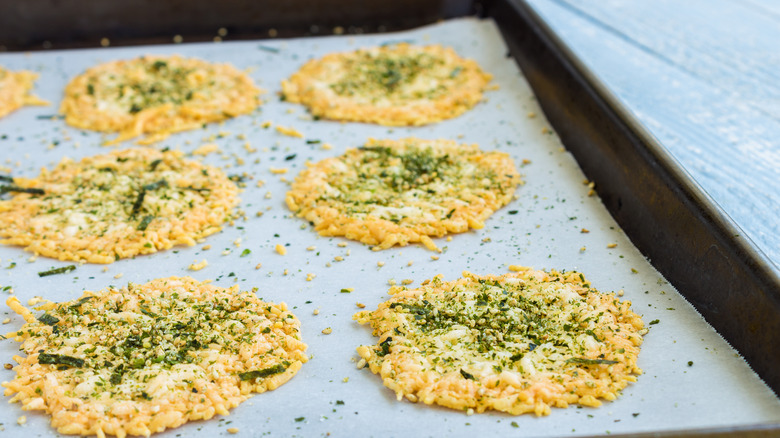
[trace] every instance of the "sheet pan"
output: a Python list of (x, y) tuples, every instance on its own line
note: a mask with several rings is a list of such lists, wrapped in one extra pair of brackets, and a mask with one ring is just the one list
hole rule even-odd
[[(596, 196), (589, 196), (585, 176), (544, 117), (536, 98), (513, 60), (505, 56), (508, 50), (494, 21), (465, 18), (394, 34), (61, 51), (0, 55), (3, 67), (40, 71), (36, 93), (52, 102), (52, 107), (25, 108), (0, 121), (0, 164), (17, 176), (30, 176), (66, 157), (76, 158), (106, 152), (100, 133), (83, 132), (42, 116), (55, 114), (65, 82), (94, 63), (152, 53), (194, 56), (247, 68), (266, 93), (266, 102), (258, 112), (195, 132), (176, 134), (158, 145), (190, 152), (204, 143), (217, 143), (223, 153), (207, 156), (204, 161), (225, 167), (227, 173), (246, 173), (253, 178), (240, 197), (248, 217), (198, 245), (117, 262), (107, 267), (84, 264), (71, 273), (39, 279), (37, 272), (69, 264), (41, 258), (33, 262), (20, 248), (0, 247), (0, 286), (10, 286), (23, 302), (38, 295), (57, 301), (75, 298), (84, 290), (172, 275), (189, 275), (227, 286), (237, 283), (244, 289), (259, 288), (258, 295), (270, 301), (285, 301), (302, 321), (303, 338), (312, 357), (295, 378), (275, 391), (255, 396), (224, 417), (205, 422), (193, 422), (157, 436), (228, 436), (227, 427), (238, 427), (240, 436), (468, 436), (476, 433), (533, 436), (594, 435), (745, 426), (780, 422), (780, 401), (743, 360), (639, 252)], [(477, 273), (505, 273), (509, 264), (582, 271), (600, 291), (621, 291), (651, 326), (638, 361), (645, 373), (616, 400), (598, 408), (554, 409), (550, 416), (541, 418), (490, 413), (468, 416), (455, 410), (397, 401), (376, 375), (355, 368), (357, 345), (374, 343), (370, 330), (351, 321), (357, 301), (372, 309), (385, 298), (389, 280), (413, 279), (412, 287), (439, 273), (455, 280), (464, 269)], [(307, 160), (316, 161), (361, 144), (369, 137), (397, 139), (409, 136), (452, 139), (510, 153), (527, 183), (516, 191), (516, 200), (489, 219), (484, 229), (436, 241), (446, 251), (433, 261), (431, 252), (416, 246), (373, 252), (365, 245), (341, 239), (317, 237), (305, 222), (292, 216), (283, 203), (287, 185)], [(395, 128), (312, 120), (303, 108), (278, 100), (279, 82), (311, 57), (396, 41), (445, 44), (476, 60), (493, 75), (497, 90), (487, 92), (485, 101), (461, 117), (427, 127)], [(16, 404), (0, 411), (6, 436), (54, 436), (46, 415), (22, 412)], [(288, 137), (262, 125), (266, 121), (301, 131), (305, 138)], [(17, 345), (5, 340), (0, 345), (3, 363), (10, 362)], [(8, 332), (22, 322), (3, 306)], [(187, 265), (206, 258), (210, 266), (198, 272), (187, 271)], [(276, 243), (288, 247), (285, 257), (274, 253)], [(271, 168), (289, 167), (286, 175), (271, 174)], [(13, 371), (1, 370), (0, 380), (12, 379)], [(28, 423), (19, 427), (17, 418), (26, 413)], [(258, 152), (246, 153), (246, 142)], [(355, 288), (350, 294), (339, 292), (344, 288)], [(320, 333), (329, 326), (333, 334)], [(240, 256), (248, 247), (250, 256)]]

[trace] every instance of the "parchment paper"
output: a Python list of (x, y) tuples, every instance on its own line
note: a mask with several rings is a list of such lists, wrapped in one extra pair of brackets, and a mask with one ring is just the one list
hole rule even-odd
[[(156, 145), (190, 151), (207, 142), (217, 143), (223, 153), (209, 155), (204, 161), (225, 167), (226, 173), (252, 176), (240, 198), (248, 217), (194, 247), (184, 247), (109, 265), (82, 265), (68, 274), (39, 278), (37, 272), (71, 264), (44, 258), (29, 262), (30, 254), (16, 247), (0, 246), (0, 288), (10, 285), (23, 302), (38, 295), (55, 301), (74, 299), (83, 291), (173, 275), (188, 275), (226, 286), (237, 283), (246, 291), (256, 286), (264, 300), (287, 302), (302, 322), (303, 339), (309, 346), (310, 360), (291, 381), (276, 390), (255, 396), (232, 411), (230, 416), (186, 424), (157, 436), (209, 437), (228, 434), (227, 428), (238, 427), (238, 436), (548, 436), (639, 432), (749, 424), (780, 420), (780, 401), (733, 350), (635, 249), (596, 196), (589, 197), (584, 175), (549, 127), (524, 78), (511, 58), (493, 21), (461, 19), (394, 34), (60, 51), (0, 55), (0, 66), (41, 72), (35, 92), (53, 103), (50, 107), (25, 107), (0, 121), (0, 164), (15, 176), (31, 177), (65, 157), (75, 158), (108, 152), (101, 134), (81, 131), (39, 116), (56, 114), (66, 81), (98, 62), (155, 53), (194, 56), (251, 70), (251, 75), (266, 92), (262, 108), (254, 114), (192, 132), (179, 133)], [(412, 279), (415, 286), (441, 272), (448, 279), (456, 279), (464, 269), (477, 273), (505, 273), (509, 264), (580, 271), (601, 291), (625, 290), (624, 297), (650, 326), (638, 361), (645, 373), (616, 400), (597, 408), (554, 409), (549, 417), (512, 416), (494, 412), (469, 416), (460, 411), (397, 400), (376, 375), (356, 368), (356, 346), (375, 343), (369, 329), (350, 320), (358, 301), (371, 309), (387, 298), (388, 280)], [(318, 237), (305, 221), (292, 217), (283, 202), (288, 183), (303, 167), (306, 160), (317, 161), (362, 144), (368, 137), (397, 139), (409, 136), (453, 139), (507, 152), (514, 157), (526, 183), (516, 191), (516, 200), (489, 219), (483, 229), (436, 241), (445, 251), (432, 261), (432, 252), (416, 246), (373, 252), (365, 245), (343, 239)], [(498, 90), (486, 92), (485, 101), (461, 117), (426, 127), (402, 128), (312, 120), (303, 107), (279, 100), (280, 82), (311, 57), (396, 41), (444, 44), (479, 62), (493, 77)], [(0, 408), (3, 437), (58, 436), (48, 425), (48, 415), (22, 411), (17, 403)], [(18, 328), (23, 320), (1, 304), (5, 332)], [(288, 137), (261, 125), (265, 121), (299, 130), (305, 138)], [(11, 363), (18, 344), (8, 340), (0, 342), (2, 363)], [(206, 258), (210, 266), (198, 272), (187, 271), (188, 265)], [(287, 245), (285, 257), (274, 252), (275, 244)], [(0, 380), (13, 379), (13, 371), (2, 369)], [(271, 168), (290, 168), (286, 175), (271, 174)], [(16, 425), (20, 415), (27, 415), (26, 425)], [(355, 288), (352, 293), (340, 293), (341, 288)], [(258, 152), (247, 153), (246, 142)], [(320, 333), (329, 326), (333, 334)], [(306, 282), (309, 272), (317, 276)]]

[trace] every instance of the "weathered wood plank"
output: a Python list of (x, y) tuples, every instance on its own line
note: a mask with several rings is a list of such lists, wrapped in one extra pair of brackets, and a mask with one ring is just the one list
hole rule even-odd
[(672, 2), (662, 1), (530, 0), (531, 4), (573, 50), (638, 117), (704, 189), (776, 265), (780, 264), (780, 107), (780, 50), (775, 47), (780, 39), (780, 22), (772, 13), (762, 13), (760, 7), (746, 6), (729, 0)]

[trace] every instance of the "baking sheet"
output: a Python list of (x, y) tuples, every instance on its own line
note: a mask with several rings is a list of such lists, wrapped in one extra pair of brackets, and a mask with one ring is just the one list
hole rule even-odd
[[(188, 275), (226, 286), (238, 283), (244, 291), (258, 286), (258, 295), (273, 302), (285, 301), (302, 321), (303, 339), (312, 358), (291, 381), (274, 391), (258, 395), (231, 411), (231, 416), (187, 424), (157, 436), (216, 436), (235, 426), (243, 436), (422, 436), (488, 434), (549, 436), (639, 432), (739, 425), (780, 421), (780, 402), (735, 352), (634, 248), (596, 197), (590, 197), (577, 164), (550, 130), (530, 90), (513, 61), (505, 57), (506, 48), (493, 21), (458, 19), (402, 33), (285, 40), (118, 48), (0, 55), (0, 65), (12, 69), (30, 69), (42, 73), (35, 92), (52, 103), (51, 107), (27, 107), (0, 121), (0, 163), (16, 176), (32, 176), (66, 156), (76, 159), (110, 150), (100, 146), (102, 134), (71, 129), (60, 120), (41, 120), (40, 116), (55, 114), (67, 80), (95, 63), (147, 54), (181, 54), (244, 67), (266, 92), (265, 103), (258, 112), (198, 131), (177, 134), (158, 144), (188, 152), (205, 143), (217, 143), (223, 153), (209, 155), (204, 161), (225, 167), (226, 173), (252, 175), (241, 198), (247, 217), (195, 247), (184, 247), (105, 266), (83, 265), (68, 274), (39, 278), (36, 272), (70, 264), (42, 258), (30, 263), (30, 255), (15, 247), (0, 247), (0, 288), (10, 285), (23, 302), (37, 295), (57, 301), (76, 298), (82, 291), (172, 275)], [(358, 301), (371, 309), (387, 298), (388, 281), (413, 280), (412, 287), (440, 273), (447, 279), (456, 279), (464, 269), (477, 273), (505, 273), (510, 264), (581, 271), (600, 291), (622, 290), (646, 323), (657, 320), (646, 337), (638, 363), (646, 372), (615, 401), (598, 408), (554, 409), (549, 417), (512, 416), (494, 412), (469, 416), (450, 409), (398, 401), (375, 374), (355, 368), (357, 345), (375, 343), (369, 329), (350, 320)], [(305, 221), (292, 217), (283, 202), (288, 185), (307, 160), (317, 161), (361, 144), (369, 137), (397, 139), (409, 136), (453, 139), (511, 153), (527, 183), (516, 191), (516, 200), (489, 219), (483, 229), (436, 241), (445, 251), (434, 261), (433, 253), (417, 246), (372, 252), (367, 246), (344, 239), (318, 237)], [(278, 100), (279, 83), (307, 60), (331, 52), (398, 41), (444, 44), (475, 60), (494, 76), (499, 89), (487, 92), (485, 102), (458, 118), (427, 127), (399, 128), (312, 120), (302, 107)], [(23, 412), (16, 403), (0, 411), (5, 436), (58, 436), (48, 425), (48, 415)], [(266, 121), (303, 132), (304, 139), (289, 137), (261, 125)], [(17, 350), (16, 342), (0, 342), (0, 358), (8, 364)], [(22, 321), (3, 305), (6, 332), (20, 326)], [(207, 258), (210, 266), (198, 272), (187, 271), (187, 265)], [(285, 257), (274, 252), (275, 244), (288, 246)], [(0, 379), (9, 381), (15, 373), (2, 369)], [(285, 175), (271, 174), (270, 168), (289, 168)], [(20, 427), (15, 420), (26, 413), (28, 422)], [(247, 153), (246, 142), (258, 152)], [(329, 326), (333, 334), (320, 333)], [(252, 254), (240, 257), (247, 247)]]

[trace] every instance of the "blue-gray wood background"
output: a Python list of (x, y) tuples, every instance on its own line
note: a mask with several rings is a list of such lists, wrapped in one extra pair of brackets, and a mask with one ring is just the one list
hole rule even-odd
[(775, 270), (780, 273), (780, 0), (527, 0), (573, 51), (612, 91), (671, 153), (698, 183), (771, 261)]

